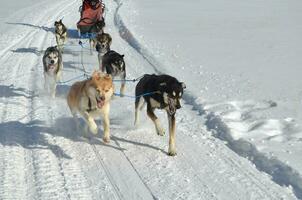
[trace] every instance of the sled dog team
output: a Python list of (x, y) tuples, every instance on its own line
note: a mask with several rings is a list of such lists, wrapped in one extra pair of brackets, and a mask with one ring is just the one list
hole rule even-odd
[[(103, 121), (103, 141), (106, 143), (110, 142), (110, 117), (109, 119), (111, 97), (114, 95), (114, 88), (113, 79), (117, 77), (121, 80), (120, 92), (120, 96), (124, 96), (126, 77), (126, 65), (124, 60), (124, 56), (110, 49), (112, 38), (108, 33), (104, 33), (103, 29), (105, 25), (104, 23), (95, 38), (89, 40), (91, 49), (95, 48), (98, 53), (99, 69), (92, 74), (90, 79), (76, 82), (72, 85), (67, 96), (67, 102), (76, 124), (78, 130), (80, 129), (77, 114), (79, 114), (83, 117), (86, 123), (84, 133), (86, 137), (90, 130), (93, 135), (98, 135), (98, 128), (95, 119), (101, 116)], [(175, 118), (176, 110), (181, 108), (180, 101), (183, 95), (183, 91), (186, 87), (184, 83), (169, 75), (144, 74), (135, 87), (135, 127), (139, 122), (139, 111), (143, 110), (145, 103), (147, 106), (147, 114), (154, 124), (157, 135), (163, 136), (165, 132), (158, 118), (153, 111), (156, 109), (164, 109), (167, 113), (169, 125), (169, 144), (168, 155), (172, 156), (176, 155), (175, 138)], [(45, 84), (44, 84), (46, 91), (55, 98), (57, 82), (60, 80), (63, 68), (62, 54), (64, 45), (67, 40), (67, 29), (61, 20), (54, 23), (55, 29), (55, 35), (57, 46), (47, 48), (42, 59), (43, 60)]]

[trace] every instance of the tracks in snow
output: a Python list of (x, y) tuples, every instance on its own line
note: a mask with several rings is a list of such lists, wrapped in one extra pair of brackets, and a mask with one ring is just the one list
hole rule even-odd
[[(0, 192), (0, 199), (155, 199), (159, 198), (184, 199), (220, 199), (225, 195), (236, 200), (243, 193), (247, 193), (251, 198), (274, 199), (281, 196), (279, 192), (266, 185), (270, 180), (258, 180), (259, 173), (255, 170), (237, 172), (234, 170), (248, 169), (250, 164), (243, 159), (240, 163), (232, 156), (227, 154), (227, 148), (218, 141), (211, 141), (210, 137), (203, 140), (199, 138), (195, 141), (186, 131), (191, 129), (183, 126), (183, 130), (178, 131), (178, 140), (183, 137), (183, 142), (179, 144), (180, 153), (176, 159), (168, 157), (159, 149), (165, 149), (164, 143), (156, 143), (155, 135), (145, 137), (141, 135), (153, 132), (148, 130), (138, 130), (134, 133), (127, 127), (117, 127), (110, 145), (104, 145), (98, 137), (89, 140), (83, 139), (79, 133), (75, 133), (65, 99), (58, 98), (54, 100), (41, 96), (37, 96), (33, 91), (41, 91), (41, 83), (43, 83), (41, 58), (40, 54), (16, 55), (18, 53), (6, 52), (0, 61), (4, 63), (14, 61), (5, 67), (6, 75), (13, 68), (13, 74), (6, 79), (6, 83), (11, 83), (15, 85), (5, 87), (6, 95), (0, 100), (5, 107), (1, 112), (2, 122), (0, 129), (0, 170), (0, 185), (4, 188)], [(34, 46), (38, 49), (44, 49), (53, 35), (40, 29), (26, 35), (19, 45), (28, 48)], [(158, 72), (156, 60), (151, 58), (146, 50), (139, 52), (150, 65)], [(180, 115), (186, 123), (190, 124), (190, 114), (185, 113)], [(116, 25), (120, 26), (121, 20), (118, 16), (117, 10), (114, 16)], [(217, 173), (211, 168), (216, 165), (222, 171), (218, 178)], [(75, 2), (70, 2), (64, 9), (60, 9), (57, 17)], [(230, 183), (239, 191), (224, 187)], [(19, 78), (19, 74), (24, 74), (24, 78)], [(143, 151), (147, 147), (152, 149), (149, 151)], [(47, 16), (41, 18), (41, 24)], [(200, 168), (200, 162), (205, 165)], [(238, 189), (244, 184), (244, 189)], [(58, 8), (54, 7), (52, 11)]]
[[(184, 99), (188, 105), (192, 106), (193, 109), (197, 111), (198, 114), (204, 116), (206, 119), (205, 124), (210, 131), (218, 132), (221, 137), (217, 136), (220, 139), (226, 140), (229, 144), (228, 146), (235, 152), (240, 155), (244, 154), (246, 156), (261, 170), (273, 176), (273, 180), (278, 184), (283, 185), (291, 185), (294, 189), (295, 194), (299, 197), (301, 197), (301, 190), (299, 182), (302, 182), (297, 180), (297, 173), (287, 173), (294, 170), (283, 170), (288, 167), (284, 163), (280, 162), (275, 162), (271, 165), (267, 164), (263, 168), (263, 162), (268, 163), (272, 161), (266, 157), (254, 149), (250, 143), (244, 141), (244, 142), (239, 141), (238, 143), (231, 139), (228, 133), (227, 129), (225, 129), (226, 125), (220, 120), (219, 116), (216, 116), (212, 113), (207, 113), (203, 106), (197, 103), (194, 94), (188, 92), (184, 95)], [(164, 67), (159, 67), (163, 65), (157, 61), (148, 50), (143, 47), (136, 39), (127, 28), (118, 13), (118, 12), (122, 5), (122, 2), (118, 0), (114, 0), (118, 5), (116, 9), (114, 18), (114, 22), (122, 38), (141, 55), (157, 74), (162, 74)], [(266, 191), (271, 189), (267, 187), (265, 182), (261, 182), (257, 179), (256, 175), (251, 173), (247, 173), (242, 170), (242, 173), (249, 177), (254, 183), (257, 189), (252, 193), (257, 196), (257, 191), (263, 191), (259, 194), (266, 196), (268, 193)], [(240, 168), (240, 164), (239, 166), (234, 160), (233, 162), (231, 157), (224, 155), (225, 161), (232, 165), (236, 168)], [(281, 181), (275, 180), (275, 175), (285, 177), (285, 181)], [(247, 146), (251, 148), (255, 150), (253, 151), (246, 150), (245, 146)], [(196, 152), (186, 152), (190, 154), (188, 155), (192, 154), (197, 156)], [(267, 196), (268, 199), (275, 198), (272, 196)], [(238, 181), (244, 185), (245, 181)], [(192, 166), (194, 165), (194, 162), (191, 162)], [(225, 134), (228, 136), (221, 136)], [(191, 160), (194, 161), (193, 156)], [(190, 143), (186, 144), (190, 146)], [(258, 152), (256, 154), (252, 152)], [(235, 191), (230, 191), (231, 193)]]

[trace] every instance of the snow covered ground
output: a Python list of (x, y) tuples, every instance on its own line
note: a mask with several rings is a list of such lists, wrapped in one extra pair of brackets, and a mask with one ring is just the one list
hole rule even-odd
[[(150, 1), (126, 0), (106, 1), (106, 32), (110, 33), (113, 39), (112, 49), (125, 54), (128, 78), (135, 78), (145, 73), (168, 73), (185, 82), (187, 86), (182, 108), (177, 114), (177, 157), (167, 157), (168, 135), (160, 137), (155, 134), (153, 125), (144, 113), (139, 128), (133, 128), (134, 99), (117, 97), (113, 100), (110, 118), (112, 139), (110, 144), (104, 144), (101, 139), (102, 127), (97, 137), (88, 140), (75, 130), (65, 97), (72, 82), (59, 85), (57, 99), (51, 99), (43, 92), (42, 60), (43, 50), (55, 43), (53, 32), (53, 22), (63, 17), (63, 21), (69, 29), (70, 36), (63, 55), (64, 65), (63, 80), (68, 80), (83, 73), (80, 48), (75, 33), (75, 24), (80, 15), (77, 11), (82, 1), (55, 0), (51, 1), (26, 0), (20, 3), (15, 0), (6, 3), (8, 8), (1, 8), (0, 23), (0, 61), (2, 73), (0, 80), (0, 199), (293, 199), (302, 198), (301, 163), (299, 156), (302, 150), (301, 145), (300, 113), (301, 103), (299, 72), (301, 46), (299, 36), (302, 30), (298, 22), (301, 17), (301, 3), (297, 1), (256, 1), (242, 2), (235, 0), (226, 4), (218, 0), (206, 2), (189, 1)], [(90, 71), (97, 68), (97, 57), (95, 51), (92, 56), (84, 49), (83, 65)], [(133, 96), (135, 83), (128, 83), (126, 93)], [(157, 111), (160, 118), (167, 129), (167, 122), (164, 112)]]

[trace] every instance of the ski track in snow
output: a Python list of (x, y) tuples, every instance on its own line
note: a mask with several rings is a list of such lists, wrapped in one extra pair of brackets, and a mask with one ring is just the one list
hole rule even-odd
[[(44, 94), (42, 88), (43, 83), (42, 68), (42, 49), (46, 49), (53, 41), (53, 33), (40, 28), (28, 32), (21, 38), (15, 41), (7, 50), (2, 52), (0, 61), (3, 65), (4, 74), (9, 75), (0, 82), (8, 85), (1, 85), (1, 95), (0, 104), (5, 109), (1, 109), (0, 141), (0, 199), (225, 199), (294, 199), (290, 191), (273, 183), (268, 176), (255, 169), (248, 160), (239, 157), (219, 140), (215, 138), (203, 127), (202, 118), (199, 112), (190, 101), (189, 93), (185, 99), (187, 103), (177, 116), (177, 144), (178, 156), (169, 158), (166, 153), (168, 144), (167, 135), (162, 138), (155, 134), (151, 122), (142, 113), (142, 121), (146, 122), (137, 129), (132, 128), (132, 119), (134, 103), (132, 99), (116, 98), (112, 101), (111, 128), (112, 139), (110, 144), (103, 144), (100, 136), (88, 139), (83, 138), (80, 133), (74, 130), (74, 124), (66, 104), (65, 95), (71, 85), (58, 85), (58, 98), (52, 100)], [(161, 66), (155, 59), (147, 61), (150, 57), (146, 49), (138, 53), (119, 38), (120, 26), (116, 29), (113, 24), (119, 25), (121, 20), (118, 16), (118, 9), (115, 2), (106, 2), (109, 9), (106, 19), (109, 33), (113, 36), (113, 45), (120, 51), (126, 51), (128, 77), (137, 77), (144, 73), (161, 72), (157, 69), (149, 66)], [(60, 2), (51, 7), (47, 7), (36, 24), (42, 24), (46, 27), (70, 9), (78, 10), (74, 1), (65, 3)], [(67, 80), (81, 73), (81, 67), (78, 63), (80, 54), (67, 46), (63, 54), (64, 62), (63, 80)], [(97, 65), (97, 59), (94, 53), (94, 57), (87, 55), (83, 64), (92, 71)], [(65, 15), (65, 21), (72, 21), (78, 13)], [(158, 112), (165, 126), (167, 123), (164, 113)], [(127, 84), (127, 92), (132, 93), (134, 85)], [(73, 45), (77, 44), (76, 39), (69, 38), (68, 44)], [(16, 48), (20, 51), (7, 51)], [(45, 20), (51, 23), (44, 24)], [(55, 16), (49, 15), (57, 12)]]
[[(249, 109), (244, 113), (244, 108), (245, 105), (240, 102), (230, 102), (230, 104), (237, 108), (241, 105), (243, 108), (242, 110), (239, 109), (234, 112), (230, 111), (230, 113), (225, 113), (226, 116), (212, 112), (207, 112), (208, 108), (204, 107), (201, 103), (197, 103), (198, 99), (193, 93), (185, 93), (184, 98), (187, 104), (193, 106), (193, 110), (197, 110), (200, 115), (205, 116), (206, 120), (205, 124), (208, 130), (213, 131), (216, 135), (217, 138), (224, 140), (228, 142), (228, 146), (238, 154), (251, 160), (255, 164), (258, 169), (267, 173), (272, 176), (274, 181), (279, 184), (293, 187), (295, 193), (300, 199), (302, 196), (301, 184), (302, 179), (298, 172), (277, 159), (269, 157), (257, 151), (255, 147), (251, 143), (242, 140), (236, 141), (233, 131), (231, 133), (228, 127), (240, 128), (245, 123), (241, 121), (234, 122), (234, 125), (221, 120), (220, 116), (228, 119), (228, 117), (237, 119), (236, 115), (241, 114), (248, 117), (249, 113), (255, 111), (265, 109), (276, 106), (276, 103), (272, 101), (265, 102), (260, 106), (255, 103), (251, 105), (247, 102), (247, 106), (254, 106), (253, 110)], [(118, 13), (118, 10), (122, 5), (121, 1), (116, 0), (118, 7), (115, 14), (115, 26), (118, 27), (121, 37), (140, 54), (147, 61), (157, 74), (161, 74), (165, 73), (165, 67), (155, 59), (149, 51), (140, 44), (127, 28)], [(249, 129), (260, 126), (276, 129), (276, 131), (271, 131), (268, 133), (278, 132), (278, 125), (291, 131), (295, 129), (290, 121), (280, 122), (276, 120), (268, 120), (267, 122), (263, 121), (255, 122), (250, 125)], [(273, 135), (269, 135), (271, 138), (278, 137), (278, 133)], [(276, 122), (270, 126), (270, 122)], [(249, 127), (247, 125), (243, 128)], [(264, 130), (265, 133), (268, 132)]]

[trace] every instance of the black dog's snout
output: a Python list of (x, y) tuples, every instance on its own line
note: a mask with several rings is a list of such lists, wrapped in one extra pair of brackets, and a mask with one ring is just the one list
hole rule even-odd
[(54, 64), (54, 60), (51, 60), (50, 63), (53, 64)]
[(175, 105), (176, 109), (180, 109), (181, 107), (180, 101), (181, 100), (177, 99), (176, 103), (176, 107)]

